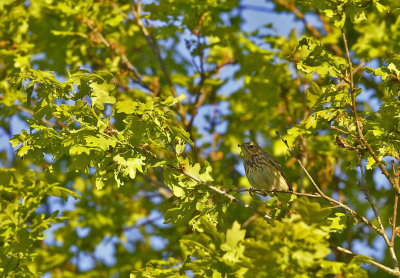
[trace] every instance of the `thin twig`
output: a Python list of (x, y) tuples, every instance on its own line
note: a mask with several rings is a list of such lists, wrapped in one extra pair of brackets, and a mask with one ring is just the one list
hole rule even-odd
[(381, 219), (374, 202), (370, 194), (368, 187), (365, 186), (364, 180), (365, 178), (362, 163), (362, 156), (359, 152), (358, 154), (359, 166), (361, 174), (361, 177), (359, 185), (371, 207), (373, 211), (381, 231), (380, 235), (382, 236), (385, 242), (389, 249), (389, 251), (393, 260), (394, 266), (394, 268), (398, 270), (398, 264), (394, 248), (388, 238), (383, 225)]
[[(141, 0), (137, 0), (137, 5), (133, 4), (132, 7), (132, 12), (134, 16), (136, 22), (149, 45), (155, 55), (156, 56), (162, 71), (170, 89), (174, 97), (178, 97), (177, 92), (172, 82), (169, 74), (163, 59), (162, 59), (160, 50), (158, 46), (157, 41), (154, 36), (147, 28), (144, 24), (141, 17)], [(185, 113), (181, 102), (179, 100), (178, 105), (178, 113), (181, 119), (184, 124), (186, 122)]]
[[(35, 114), (34, 113), (33, 111), (24, 107), (20, 105), (15, 105), (15, 106), (18, 110), (22, 111), (31, 115)], [(57, 126), (53, 123), (43, 118), (41, 118), (41, 121), (45, 124), (51, 127), (55, 127)], [(53, 117), (60, 126), (60, 127), (64, 128), (65, 126), (65, 124), (61, 122), (54, 116), (55, 117)], [(0, 96), (0, 99), (4, 99), (6, 97), (4, 96)]]
[(399, 185), (395, 183), (391, 176), (381, 162), (369, 144), (364, 137), (362, 131), (362, 124), (357, 114), (356, 103), (356, 98), (355, 94), (356, 88), (354, 87), (353, 76), (353, 66), (351, 60), (346, 36), (342, 28), (342, 35), (346, 52), (347, 59), (349, 66), (349, 76), (350, 88), (352, 103), (351, 107), (353, 111), (356, 128), (358, 134), (358, 138), (359, 138), (380, 168), (398, 194), (400, 194), (400, 189)]
[(94, 32), (104, 45), (117, 55), (119, 55), (120, 56), (122, 60), (122, 64), (126, 66), (133, 74), (134, 79), (133, 77), (135, 83), (139, 84), (142, 87), (149, 91), (150, 94), (154, 94), (150, 88), (147, 84), (145, 84), (139, 72), (138, 71), (123, 52), (119, 51), (117, 47), (112, 47), (112, 45), (93, 24), (90, 20), (82, 19), (82, 22), (86, 24), (91, 31)]
[[(392, 269), (388, 267), (377, 262), (371, 258), (369, 258), (365, 260), (367, 263), (376, 267), (387, 272), (388, 273), (396, 277), (400, 277), (400, 271), (395, 269)], [(355, 256), (359, 256), (360, 254), (355, 253), (350, 250), (347, 249), (339, 246), (333, 246), (332, 244), (331, 248), (337, 249), (336, 250), (354, 257)]]
[[(308, 197), (315, 198), (322, 198), (320, 194), (316, 193), (315, 194), (305, 193), (290, 191), (271, 190), (263, 189), (253, 189), (252, 192), (261, 193), (273, 193), (271, 194), (277, 193), (281, 193), (292, 194), (292, 195)], [(235, 192), (239, 193), (244, 192), (249, 192), (249, 189), (240, 189), (236, 190), (229, 190), (229, 192)]]
[(281, 136), (279, 132), (276, 132), (277, 134), (287, 147), (291, 156), (295, 158), (300, 166), (311, 182), (321, 197), (326, 200), (333, 204), (338, 206), (343, 209), (349, 212), (354, 217), (359, 219), (367, 225), (376, 231), (380, 234), (381, 234), (381, 230), (377, 227), (371, 222), (363, 216), (359, 214), (358, 213), (341, 202), (334, 199), (330, 197), (323, 193), (319, 186), (316, 183), (307, 170), (303, 165), (301, 161), (296, 157), (285, 139)]
[(160, 194), (161, 195), (166, 199), (170, 198), (172, 195), (173, 194), (169, 191), (167, 186), (163, 183), (154, 178), (147, 176), (143, 174), (139, 173), (139, 174), (149, 182), (151, 186), (157, 189)]
[(399, 195), (396, 194), (394, 202), (393, 212), (392, 221), (392, 228), (391, 241), (390, 239), (391, 246), (395, 247), (394, 246), (394, 243), (397, 231), (396, 224), (397, 213), (398, 203)]
[[(347, 80), (343, 78), (341, 82), (338, 83), (335, 87), (336, 90), (343, 86), (347, 83), (349, 82)], [(357, 66), (353, 71), (353, 75), (359, 71), (359, 70), (367, 63), (363, 62)]]
[(344, 134), (352, 137), (357, 139), (358, 137), (352, 134), (351, 133), (341, 129), (334, 126), (331, 126), (331, 129), (334, 130), (338, 131)]
[(200, 18), (198, 25), (198, 29), (195, 33), (197, 38), (197, 43), (198, 53), (200, 61), (200, 68), (198, 68), (195, 62), (194, 57), (192, 57), (194, 65), (196, 65), (196, 70), (197, 68), (199, 75), (200, 73), (200, 80), (197, 87), (194, 92), (196, 95), (196, 99), (192, 110), (192, 114), (190, 119), (186, 127), (186, 131), (190, 133), (191, 134), (192, 125), (197, 114), (198, 110), (198, 108), (202, 105), (205, 100), (207, 96), (208, 91), (202, 91), (203, 85), (206, 78), (205, 72), (204, 69), (204, 61), (203, 63), (204, 55), (202, 48), (203, 48), (201, 40), (201, 30), (203, 19), (205, 12)]
[[(379, 166), (384, 174), (392, 185), (393, 188), (397, 191), (396, 195), (400, 194), (400, 190), (399, 185), (395, 183), (386, 169), (378, 158), (374, 152), (371, 147), (365, 139), (362, 132), (362, 125), (359, 118), (357, 114), (356, 103), (356, 98), (355, 94), (356, 88), (354, 87), (353, 74), (353, 68), (351, 60), (347, 41), (346, 36), (342, 28), (342, 35), (346, 52), (347, 59), (349, 68), (349, 74), (350, 88), (352, 103), (352, 108), (354, 116), (354, 119), (358, 135), (358, 137), (364, 145), (368, 150), (371, 155)], [(387, 236), (375, 206), (367, 188), (363, 186), (363, 183), (361, 183), (362, 189), (368, 200), (373, 210), (377, 220), (380, 227), (380, 232), (378, 232), (384, 239), (389, 249), (390, 254), (392, 258), (393, 264), (395, 269), (398, 270), (398, 261), (395, 253), (394, 248), (391, 244)], [(360, 163), (360, 168), (362, 172), (361, 162)]]
[(192, 179), (200, 184), (205, 186), (211, 190), (219, 194), (224, 196), (230, 200), (231, 202), (235, 202), (244, 207), (251, 210), (260, 216), (267, 220), (272, 220), (272, 218), (268, 215), (267, 215), (251, 206), (245, 203), (233, 196), (224, 191), (217, 188), (205, 182), (198, 178), (183, 170), (168, 164), (169, 167), (179, 172)]
[[(321, 33), (315, 27), (311, 25), (306, 21), (305, 16), (295, 5), (295, 2), (293, 1), (277, 0), (273, 0), (276, 4), (280, 5), (285, 8), (292, 12), (298, 19), (302, 21), (307, 30), (317, 39), (321, 39), (322, 37)], [(342, 56), (343, 52), (340, 47), (336, 44), (330, 44), (329, 46), (337, 55)]]
[[(393, 209), (393, 214), (391, 219), (392, 231), (390, 243), (393, 248), (395, 243), (395, 239), (397, 232), (396, 222), (397, 216), (398, 204), (399, 194), (396, 194), (395, 197)], [(395, 182), (398, 184), (399, 183), (400, 175), (400, 170), (398, 167), (397, 170), (394, 162), (393, 160), (391, 161), (393, 173)]]
[[(16, 105), (16, 108), (21, 111), (25, 112), (31, 115), (35, 114), (34, 113), (34, 112), (20, 105)], [(41, 121), (47, 125), (53, 127), (53, 128), (57, 126), (53, 123), (43, 118), (41, 118)]]

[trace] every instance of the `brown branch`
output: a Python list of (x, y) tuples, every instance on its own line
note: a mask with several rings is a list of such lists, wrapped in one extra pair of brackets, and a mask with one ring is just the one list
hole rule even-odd
[[(375, 261), (375, 260), (369, 258), (365, 260), (367, 263), (376, 267), (396, 277), (400, 277), (400, 271), (395, 269), (392, 269)], [(360, 254), (355, 253), (345, 248), (338, 246), (331, 245), (331, 248), (335, 249), (338, 251), (354, 257), (355, 256), (359, 256)]]
[(194, 119), (196, 117), (198, 110), (198, 108), (202, 105), (206, 98), (208, 93), (207, 91), (203, 91), (202, 93), (202, 90), (206, 77), (204, 69), (204, 64), (203, 60), (204, 58), (204, 54), (202, 50), (201, 35), (201, 29), (203, 21), (203, 17), (207, 14), (205, 12), (200, 18), (198, 25), (198, 30), (194, 32), (197, 38), (197, 43), (198, 53), (200, 61), (200, 68), (198, 68), (195, 61), (193, 55), (192, 58), (193, 62), (197, 70), (200, 75), (200, 80), (198, 85), (196, 89), (195, 88), (196, 99), (192, 110), (192, 114), (190, 119), (188, 123), (187, 124), (186, 129), (191, 135), (191, 131)]
[[(258, 193), (273, 193), (271, 194), (277, 193), (281, 193), (292, 194), (292, 195), (308, 197), (315, 198), (322, 198), (320, 194), (316, 193), (313, 194), (309, 193), (305, 193), (290, 191), (271, 190), (263, 189), (253, 189), (250, 191)], [(239, 193), (244, 192), (249, 192), (249, 189), (240, 189), (236, 190), (229, 190), (229, 192), (235, 192)]]
[(392, 221), (392, 231), (390, 243), (392, 247), (393, 246), (394, 248), (394, 243), (397, 231), (396, 224), (397, 213), (398, 203), (399, 195), (396, 194), (394, 202), (393, 212)]
[(167, 166), (183, 174), (188, 177), (197, 182), (201, 185), (205, 186), (211, 190), (227, 198), (232, 202), (238, 203), (240, 205), (252, 211), (260, 216), (264, 219), (269, 221), (273, 219), (268, 215), (267, 215), (251, 206), (245, 203), (233, 196), (223, 190), (221, 190), (209, 184), (194, 176), (187, 172), (172, 165), (167, 164)]
[(374, 202), (370, 194), (368, 187), (365, 186), (364, 180), (365, 178), (363, 169), (361, 161), (362, 157), (362, 156), (358, 151), (358, 156), (360, 172), (361, 172), (361, 177), (359, 185), (371, 207), (373, 211), (381, 231), (380, 235), (382, 236), (385, 242), (389, 249), (389, 251), (393, 260), (394, 268), (398, 270), (398, 263), (394, 249), (394, 247), (389, 240), (386, 233), (379, 214), (376, 207)]
[(358, 137), (354, 135), (349, 132), (346, 131), (341, 129), (334, 126), (331, 126), (331, 129), (334, 130), (338, 131), (346, 135), (350, 136), (354, 138), (356, 138)]
[(149, 91), (149, 93), (153, 95), (152, 91), (148, 85), (144, 83), (140, 74), (138, 71), (123, 52), (119, 51), (117, 47), (113, 46), (102, 34), (94, 25), (91, 21), (86, 19), (82, 19), (81, 22), (85, 24), (90, 30), (96, 34), (96, 35), (104, 45), (117, 55), (121, 57), (122, 61), (122, 64), (126, 66), (133, 74), (134, 78), (133, 77), (134, 81), (142, 87)]
[[(20, 105), (16, 105), (15, 107), (19, 110), (27, 113), (31, 115), (35, 114), (34, 113), (33, 111), (26, 108)], [(47, 125), (53, 127), (53, 128), (57, 126), (53, 123), (43, 118), (41, 118), (41, 121)], [(54, 116), (53, 118), (55, 118)]]
[[(15, 105), (16, 108), (21, 111), (27, 113), (31, 115), (35, 114), (34, 113), (33, 111), (26, 108), (20, 105)], [(43, 118), (41, 118), (41, 121), (45, 124), (51, 127), (55, 128), (56, 126), (57, 125)], [(61, 128), (66, 128), (66, 125), (62, 122), (58, 120), (54, 115), (53, 118)], [(0, 99), (4, 99), (4, 96), (0, 96)]]
[(191, 117), (188, 122), (186, 128), (186, 132), (187, 130), (190, 134), (191, 127), (192, 129), (193, 122), (197, 114), (198, 110), (198, 109), (204, 102), (208, 94), (208, 91), (201, 93), (201, 89), (205, 80), (205, 79), (209, 78), (212, 74), (218, 74), (219, 72), (224, 66), (229, 65), (235, 63), (232, 61), (228, 61), (228, 62), (218, 65), (213, 69), (207, 72), (202, 72), (201, 70), (200, 75), (201, 79), (195, 91), (197, 93), (195, 102), (191, 115)]
[(381, 162), (369, 144), (364, 137), (362, 131), (362, 124), (357, 114), (356, 103), (356, 98), (355, 94), (356, 88), (354, 87), (353, 76), (353, 67), (350, 56), (346, 36), (342, 28), (342, 35), (346, 52), (347, 59), (349, 66), (349, 75), (350, 89), (352, 102), (351, 107), (353, 111), (356, 128), (358, 134), (358, 138), (359, 138), (380, 168), (391, 184), (393, 188), (397, 191), (397, 194), (400, 194), (400, 189), (399, 185), (395, 183), (391, 176)]
[(191, 117), (187, 124), (186, 128), (186, 132), (187, 131), (190, 133), (195, 117), (196, 116), (198, 112), (198, 108), (203, 104), (206, 99), (208, 92), (206, 91), (201, 92), (203, 93), (199, 92), (197, 93), (196, 98), (193, 109), (191, 115)]
[[(172, 82), (163, 59), (162, 59), (160, 50), (158, 46), (157, 41), (154, 36), (147, 28), (144, 24), (141, 17), (141, 0), (137, 0), (137, 5), (132, 4), (132, 12), (134, 16), (135, 20), (146, 40), (148, 44), (157, 58), (162, 71), (170, 89), (174, 97), (179, 97)], [(177, 111), (180, 116), (182, 121), (186, 127), (186, 122), (185, 113), (181, 102), (179, 100), (178, 105), (178, 111)]]
[[(349, 84), (349, 80), (346, 80), (344, 77), (341, 82), (338, 83), (335, 87), (336, 90), (342, 87), (347, 83)], [(358, 72), (358, 71), (362, 69), (362, 67), (367, 63), (363, 62), (357, 66), (353, 71), (353, 75)]]
[[(296, 8), (295, 3), (294, 1), (277, 0), (273, 0), (276, 4), (280, 5), (292, 12), (296, 17), (302, 21), (306, 28), (315, 38), (319, 39), (323, 38), (320, 32), (313, 26), (308, 23), (305, 19), (304, 15), (301, 11)], [(343, 56), (343, 52), (341, 48), (338, 45), (334, 44), (330, 44), (329, 47), (334, 52), (339, 56)]]
[(286, 140), (282, 138), (282, 137), (279, 132), (276, 132), (277, 134), (281, 139), (287, 147), (291, 156), (295, 158), (300, 166), (311, 182), (321, 197), (322, 198), (339, 207), (349, 212), (353, 217), (353, 218), (357, 218), (376, 231), (377, 233), (381, 234), (381, 230), (377, 227), (371, 222), (363, 216), (359, 214), (358, 213), (341, 202), (334, 199), (330, 197), (323, 193), (319, 186), (316, 183), (307, 170), (303, 165), (299, 158), (297, 158), (289, 146)]
[[(396, 222), (397, 216), (398, 204), (399, 194), (396, 194), (394, 202), (393, 210), (393, 214), (391, 219), (392, 231), (390, 243), (393, 248), (395, 243), (395, 239), (397, 232)], [(393, 160), (391, 161), (393, 173), (394, 175), (394, 179), (397, 184), (399, 183), (400, 173), (400, 169), (398, 168), (396, 169), (394, 161)]]
[[(396, 195), (400, 194), (400, 190), (399, 185), (395, 183), (391, 176), (376, 155), (369, 144), (363, 136), (361, 119), (360, 121), (357, 113), (356, 102), (356, 97), (355, 93), (356, 89), (354, 86), (353, 73), (353, 67), (350, 55), (346, 36), (344, 30), (341, 30), (345, 48), (349, 70), (349, 80), (350, 90), (352, 102), (351, 107), (353, 111), (354, 117), (358, 138), (363, 144), (367, 149), (391, 184), (393, 188), (397, 191)], [(377, 231), (384, 239), (387, 246), (388, 246), (395, 270), (398, 270), (398, 261), (395, 253), (394, 248), (391, 244), (387, 236), (380, 218), (373, 201), (369, 193), (369, 190), (364, 186), (362, 181), (360, 184), (361, 188), (370, 204), (374, 212), (376, 218), (380, 227), (380, 232)], [(360, 162), (361, 175), (363, 172), (361, 162), (361, 158), (359, 158)]]
[(166, 199), (170, 198), (172, 195), (173, 194), (169, 191), (167, 186), (163, 183), (154, 178), (147, 176), (143, 174), (139, 173), (140, 175), (150, 183), (149, 185), (157, 189), (160, 194), (161, 195)]

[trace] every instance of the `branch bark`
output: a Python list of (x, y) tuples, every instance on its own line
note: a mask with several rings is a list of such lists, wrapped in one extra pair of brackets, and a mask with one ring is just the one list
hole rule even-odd
[[(375, 261), (372, 259), (367, 259), (366, 261), (367, 263), (376, 267), (396, 277), (400, 277), (400, 271), (395, 269), (392, 269)], [(347, 249), (339, 246), (331, 246), (331, 248), (333, 248), (341, 252), (354, 257), (355, 256), (359, 256), (360, 254), (355, 253), (350, 250)]]
[(311, 182), (318, 193), (321, 197), (322, 198), (339, 207), (349, 212), (353, 217), (353, 218), (357, 218), (363, 222), (377, 232), (377, 233), (381, 234), (381, 230), (377, 227), (371, 222), (363, 216), (358, 213), (341, 202), (334, 199), (328, 196), (324, 193), (322, 191), (311, 176), (300, 160), (296, 157), (285, 139), (283, 139), (279, 132), (276, 132), (277, 134), (285, 144), (287, 147), (291, 156), (295, 158), (300, 166)]
[[(133, 4), (131, 9), (134, 16), (135, 20), (146, 40), (148, 44), (157, 58), (158, 61), (164, 76), (172, 93), (174, 97), (178, 97), (177, 92), (172, 82), (169, 74), (163, 59), (162, 59), (160, 50), (158, 46), (157, 41), (152, 33), (148, 30), (143, 21), (141, 17), (141, 0), (137, 0), (137, 5)], [(181, 102), (178, 102), (178, 110), (177, 112), (181, 118), (181, 119), (186, 127), (186, 121), (185, 112)]]
[(350, 56), (348, 46), (348, 45), (346, 36), (342, 28), (342, 35), (346, 52), (347, 59), (349, 67), (349, 82), (352, 102), (351, 107), (353, 111), (354, 115), (354, 119), (357, 131), (358, 138), (363, 144), (371, 155), (391, 184), (397, 193), (400, 194), (400, 189), (399, 185), (395, 183), (391, 176), (381, 162), (363, 135), (362, 130), (362, 123), (357, 113), (356, 102), (356, 97), (355, 93), (356, 89), (354, 86), (353, 77), (353, 67)]
[(238, 203), (240, 205), (252, 211), (260, 216), (264, 219), (269, 221), (273, 219), (268, 215), (264, 214), (264, 213), (259, 211), (253, 207), (245, 203), (233, 196), (223, 190), (221, 190), (207, 183), (196, 177), (185, 171), (175, 167), (171, 165), (167, 165), (171, 168), (181, 173), (197, 182), (201, 185), (205, 186), (211, 190), (227, 198), (232, 202)]

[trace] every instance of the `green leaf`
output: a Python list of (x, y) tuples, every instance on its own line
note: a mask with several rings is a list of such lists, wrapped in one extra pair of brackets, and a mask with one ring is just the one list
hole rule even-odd
[(244, 254), (244, 245), (239, 244), (244, 240), (244, 239), (246, 232), (245, 230), (241, 230), (241, 228), (240, 224), (236, 221), (232, 224), (232, 228), (227, 230), (225, 243), (221, 244), (221, 250), (225, 251), (225, 254), (223, 255), (223, 259), (229, 262), (236, 263), (237, 263)]
[(322, 90), (319, 87), (317, 83), (313, 82), (311, 82), (310, 86), (307, 90), (307, 98), (308, 104), (310, 108), (313, 108), (316, 103), (317, 103), (319, 99), (322, 94)]
[(121, 100), (120, 100), (117, 102), (115, 107), (117, 112), (120, 113), (131, 114), (135, 112), (138, 105), (138, 103), (128, 98), (129, 99)]
[(345, 220), (345, 214), (341, 213), (335, 213), (335, 217), (326, 218), (331, 221), (332, 221), (329, 228), (331, 232), (340, 232), (346, 227)]
[(91, 90), (93, 90), (91, 94), (92, 98), (92, 107), (95, 107), (101, 109), (99, 110), (104, 110), (104, 103), (114, 104), (116, 101), (115, 97), (110, 95), (111, 91), (113, 91), (115, 87), (115, 85), (113, 84), (109, 84), (105, 82), (101, 83), (94, 82), (88, 85), (93, 89)]
[(373, 0), (373, 2), (375, 6), (381, 14), (382, 13), (389, 11), (387, 9), (384, 5), (380, 4), (378, 0)]
[(310, 201), (309, 199), (305, 198), (299, 198), (293, 201), (293, 208), (297, 210), (298, 212), (302, 217), (305, 222), (310, 224), (313, 223), (327, 224), (327, 218), (331, 212), (329, 209), (322, 209), (319, 203)]
[(146, 164), (142, 161), (144, 161), (146, 157), (131, 157), (126, 159), (118, 154), (118, 155), (114, 156), (113, 160), (120, 165), (119, 169), (125, 176), (129, 176), (131, 179), (135, 179), (136, 175), (136, 171), (143, 173), (143, 171), (142, 166)]
[(71, 196), (75, 198), (76, 199), (80, 199), (81, 197), (80, 195), (73, 191), (67, 188), (55, 185), (53, 185), (52, 184), (50, 192), (48, 193), (52, 195), (63, 199), (66, 200), (68, 199), (68, 196)]

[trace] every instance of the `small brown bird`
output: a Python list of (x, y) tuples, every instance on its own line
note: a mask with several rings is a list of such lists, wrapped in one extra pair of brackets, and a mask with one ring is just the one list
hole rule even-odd
[(248, 142), (241, 145), (238, 145), (242, 150), (244, 156), (243, 161), (246, 175), (251, 185), (254, 189), (262, 189), (282, 191), (293, 191), (279, 163), (271, 156), (260, 147), (257, 143), (253, 142)]

